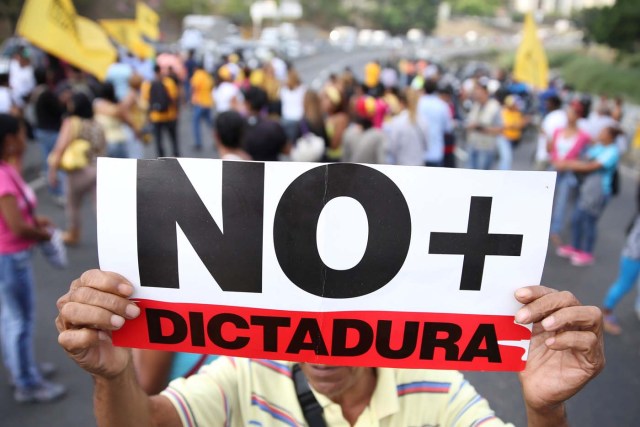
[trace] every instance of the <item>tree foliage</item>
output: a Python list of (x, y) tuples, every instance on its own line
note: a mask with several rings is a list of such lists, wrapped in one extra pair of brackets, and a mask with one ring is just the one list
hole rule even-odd
[(439, 0), (382, 0), (377, 2), (376, 9), (371, 12), (371, 19), (374, 26), (384, 29), (397, 34), (403, 33), (412, 28), (418, 28), (430, 33), (435, 27), (437, 19)]
[(598, 8), (585, 9), (578, 17), (579, 24), (582, 26), (586, 33), (587, 39), (610, 46), (623, 52), (633, 53), (634, 52), (640, 52), (640, 19), (640, 9), (636, 0), (618, 0), (613, 6)]

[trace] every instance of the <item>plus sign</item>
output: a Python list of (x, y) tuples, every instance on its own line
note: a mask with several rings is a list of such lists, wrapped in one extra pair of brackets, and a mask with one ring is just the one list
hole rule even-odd
[(489, 234), (489, 226), (492, 202), (492, 197), (472, 197), (471, 201), (467, 233), (452, 233), (432, 232), (430, 237), (429, 254), (464, 255), (463, 265), (460, 286), (460, 290), (472, 290), (479, 291), (481, 287), (486, 256), (521, 256), (523, 235), (509, 234)]

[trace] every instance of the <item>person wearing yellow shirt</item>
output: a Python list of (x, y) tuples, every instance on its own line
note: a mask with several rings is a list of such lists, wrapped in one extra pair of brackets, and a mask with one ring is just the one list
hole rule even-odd
[(204, 121), (209, 130), (213, 128), (211, 113), (213, 102), (212, 92), (214, 84), (212, 76), (204, 70), (202, 64), (197, 64), (196, 69), (190, 81), (192, 110), (192, 118), (194, 141), (194, 149), (199, 152), (202, 148), (201, 122)]
[(520, 110), (515, 96), (511, 95), (505, 98), (503, 107), (501, 112), (503, 125), (503, 131), (499, 143), (500, 165), (500, 170), (510, 170), (512, 165), (513, 151), (519, 144), (522, 138), (523, 129), (526, 125), (526, 119), (524, 115)]
[(367, 88), (367, 95), (375, 97), (382, 95), (380, 82), (381, 68), (380, 64), (377, 62), (370, 62), (365, 65), (364, 74), (364, 83)]
[(165, 157), (165, 152), (162, 143), (162, 135), (164, 129), (169, 135), (172, 147), (174, 157), (179, 157), (179, 149), (177, 135), (177, 127), (179, 90), (176, 84), (171, 78), (162, 75), (160, 67), (156, 66), (154, 69), (154, 79), (143, 84), (141, 88), (141, 94), (143, 101), (145, 101), (149, 107), (149, 118), (152, 126), (158, 157)]

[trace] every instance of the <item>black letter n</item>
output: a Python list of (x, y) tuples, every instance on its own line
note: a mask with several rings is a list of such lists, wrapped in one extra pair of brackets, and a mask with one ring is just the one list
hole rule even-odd
[(260, 293), (262, 276), (263, 208), (264, 182), (264, 164), (248, 162), (223, 162), (222, 195), (223, 233), (212, 217), (177, 160), (173, 159), (141, 160), (137, 162), (137, 233), (139, 273), (142, 286), (164, 288), (179, 288), (177, 241), (177, 223), (206, 267), (223, 291)]

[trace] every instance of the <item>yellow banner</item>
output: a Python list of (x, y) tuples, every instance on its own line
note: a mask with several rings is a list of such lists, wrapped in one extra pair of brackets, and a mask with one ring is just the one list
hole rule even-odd
[(523, 37), (520, 45), (517, 50), (514, 71), (514, 78), (520, 82), (526, 83), (537, 89), (546, 89), (548, 86), (548, 62), (544, 48), (537, 34), (537, 27), (533, 19), (533, 15), (530, 13), (525, 16), (523, 32)]
[(155, 52), (154, 48), (145, 42), (142, 37), (138, 26), (136, 20), (116, 19), (110, 20), (100, 20), (99, 22), (110, 37), (119, 44), (123, 46), (139, 58), (150, 58), (154, 56)]
[(138, 2), (136, 6), (136, 21), (140, 32), (145, 36), (152, 40), (158, 40), (160, 36), (159, 24), (160, 18), (158, 14), (151, 8), (143, 2)]
[(117, 55), (116, 50), (101, 27), (96, 23), (86, 18), (78, 16), (71, 0), (26, 0), (17, 27), (17, 33), (39, 48), (67, 62), (72, 65), (89, 73), (101, 80), (105, 79), (108, 67), (116, 60)]

